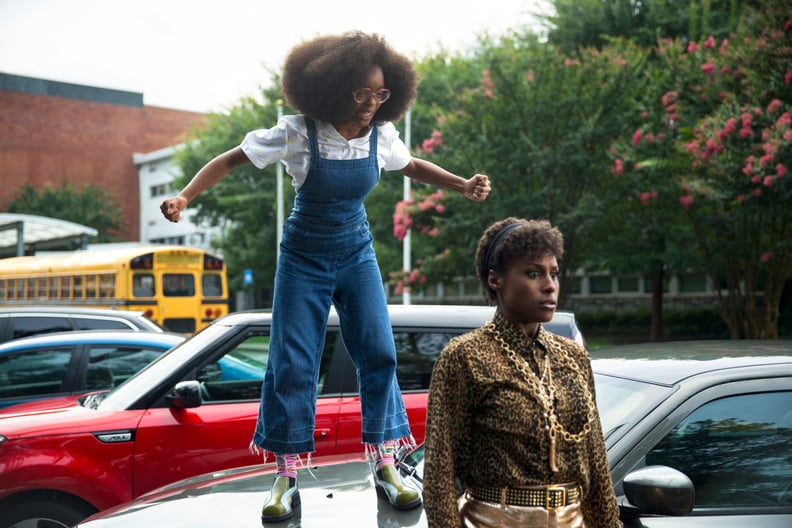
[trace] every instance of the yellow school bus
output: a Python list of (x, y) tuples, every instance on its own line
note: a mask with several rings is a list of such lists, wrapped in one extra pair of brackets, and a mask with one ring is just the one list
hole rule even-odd
[(191, 334), (204, 327), (211, 321), (228, 313), (228, 296), (226, 270), (223, 260), (200, 249), (180, 246), (165, 246), (151, 245), (77, 251), (70, 253), (0, 259), (0, 304), (5, 306), (43, 304), (70, 306), (84, 306), (143, 311), (151, 319), (170, 331)]

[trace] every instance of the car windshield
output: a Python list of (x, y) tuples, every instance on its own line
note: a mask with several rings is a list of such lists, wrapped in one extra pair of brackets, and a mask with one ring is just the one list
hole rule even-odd
[(603, 432), (606, 441), (615, 432), (623, 426), (635, 421), (650, 411), (673, 391), (672, 387), (604, 374), (595, 373), (596, 395), (598, 409)]

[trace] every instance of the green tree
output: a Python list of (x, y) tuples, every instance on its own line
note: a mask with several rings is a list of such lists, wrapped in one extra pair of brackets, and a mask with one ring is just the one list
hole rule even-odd
[(759, 5), (758, 1), (740, 0), (552, 0), (553, 13), (549, 15), (539, 15), (547, 27), (548, 41), (569, 54), (573, 54), (580, 48), (592, 47), (603, 48), (611, 38), (620, 37), (630, 39), (645, 47), (652, 47), (659, 38), (680, 39), (684, 41), (704, 39), (711, 34), (717, 38), (726, 37), (737, 25), (741, 13), (747, 8)]
[(111, 193), (94, 184), (89, 184), (77, 190), (71, 183), (64, 183), (60, 187), (46, 186), (38, 189), (28, 184), (22, 186), (15, 197), (6, 205), (6, 210), (11, 213), (32, 214), (64, 220), (91, 227), (97, 230), (98, 234), (94, 242), (110, 242), (120, 240), (118, 233), (125, 226), (120, 205)]
[(472, 272), (473, 253), (482, 230), (493, 221), (508, 216), (548, 219), (562, 229), (566, 243), (562, 282), (562, 295), (569, 291), (570, 276), (584, 261), (589, 250), (588, 241), (608, 197), (602, 178), (608, 171), (607, 147), (620, 131), (620, 98), (632, 86), (625, 56), (636, 52), (632, 46), (604, 51), (583, 50), (579, 58), (571, 59), (553, 46), (541, 43), (535, 35), (510, 35), (496, 41), (486, 40), (464, 64), (449, 63), (454, 67), (477, 71), (475, 83), (455, 87), (455, 101), (433, 109), (437, 115), (437, 134), (429, 138), (430, 159), (459, 174), (486, 173), (492, 178), (493, 190), (487, 201), (473, 206), (464, 204), (461, 196), (448, 195), (442, 216), (432, 212), (438, 229), (434, 242), (438, 251), (424, 256), (422, 270), (429, 283)]
[[(792, 216), (788, 204), (792, 202), (792, 188), (787, 174), (792, 158), (792, 120), (789, 116), (792, 99), (792, 71), (789, 60), (792, 43), (792, 22), (784, 9), (771, 7), (758, 11), (747, 11), (743, 23), (733, 38), (718, 41), (712, 37), (685, 44), (678, 40), (663, 40), (657, 45), (658, 70), (666, 73), (649, 79), (644, 101), (650, 121), (633, 132), (632, 142), (616, 145), (614, 168), (627, 183), (663, 202), (665, 214), (672, 214), (668, 208), (676, 200), (678, 211), (684, 211), (695, 234), (698, 252), (706, 260), (707, 270), (713, 276), (721, 313), (733, 338), (777, 338), (778, 309), (783, 285), (792, 264)], [(657, 142), (657, 126), (668, 132), (673, 143)]]

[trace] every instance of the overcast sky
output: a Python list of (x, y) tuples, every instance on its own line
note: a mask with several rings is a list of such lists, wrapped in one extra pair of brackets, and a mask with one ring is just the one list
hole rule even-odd
[(0, 72), (58, 81), (143, 93), (145, 105), (204, 112), (224, 110), (243, 96), (257, 96), (260, 84), (269, 82), (270, 70), (280, 71), (285, 55), (294, 44), (319, 34), (336, 33), (352, 29), (382, 34), (398, 50), (416, 59), (430, 52), (467, 50), (485, 33), (495, 36), (534, 24), (531, 12), (548, 2), (541, 0), (491, 0), (472, 2), (457, 0), (399, 0), (395, 1), (299, 0), (0, 0)]

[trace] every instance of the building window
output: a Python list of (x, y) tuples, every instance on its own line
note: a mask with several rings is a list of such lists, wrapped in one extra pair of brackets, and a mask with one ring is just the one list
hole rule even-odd
[(610, 275), (601, 275), (599, 276), (591, 276), (589, 280), (590, 294), (608, 294), (612, 293), (612, 281)]
[(617, 287), (619, 292), (634, 292), (636, 293), (640, 291), (639, 277), (617, 277)]
[(153, 198), (170, 194), (171, 190), (171, 183), (163, 183), (156, 185), (150, 187), (150, 197)]

